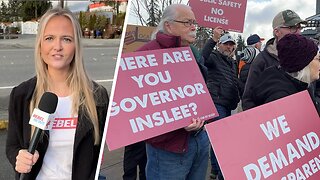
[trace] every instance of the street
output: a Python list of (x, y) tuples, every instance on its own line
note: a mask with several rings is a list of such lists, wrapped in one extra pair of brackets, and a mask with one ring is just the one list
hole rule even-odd
[[(34, 49), (2, 49), (0, 52), (0, 96), (4, 96), (7, 94), (6, 90), (13, 86), (17, 85), (26, 80), (34, 76), (35, 73), (34, 68)], [(107, 80), (113, 78), (114, 69), (116, 62), (116, 58), (118, 51), (118, 47), (114, 47), (102, 48), (96, 47), (98, 48), (84, 48), (84, 56), (85, 66), (88, 73), (91, 78), (95, 80)]]
[[(15, 86), (26, 80), (27, 80), (35, 75), (34, 66), (34, 49), (4, 49), (0, 51), (0, 119), (5, 119), (7, 115), (6, 116), (6, 111), (8, 100), (9, 95), (13, 86)], [(109, 47), (107, 48), (84, 48), (84, 56), (85, 66), (88, 73), (91, 78), (106, 87), (110, 94), (114, 70), (116, 63), (116, 59), (118, 51), (118, 47)]]

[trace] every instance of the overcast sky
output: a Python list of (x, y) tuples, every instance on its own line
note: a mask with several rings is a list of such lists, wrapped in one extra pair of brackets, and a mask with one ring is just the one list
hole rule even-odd
[[(246, 14), (245, 18), (244, 31), (242, 35), (245, 39), (251, 34), (257, 33), (261, 37), (268, 39), (272, 38), (272, 20), (277, 13), (281, 11), (286, 9), (290, 9), (296, 12), (303, 19), (315, 15), (316, 4), (316, 0), (248, 0), (247, 3)], [(130, 15), (128, 21), (129, 24), (137, 24), (138, 22), (134, 16)], [(188, 1), (186, 0), (185, 3)]]

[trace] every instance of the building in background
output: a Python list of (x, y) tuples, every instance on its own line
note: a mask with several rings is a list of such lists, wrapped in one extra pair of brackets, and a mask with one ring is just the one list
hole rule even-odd
[[(119, 38), (122, 31), (128, 0), (116, 0), (100, 1), (94, 0), (83, 2), (74, 2), (70, 0), (51, 1), (53, 7), (57, 6), (61, 6), (65, 8), (70, 8), (73, 12), (79, 19), (80, 24), (82, 28), (84, 37), (89, 38)], [(18, 20), (13, 22), (8, 20), (0, 21), (0, 38), (12, 38), (14, 34), (37, 34), (38, 22), (41, 16), (40, 15), (35, 18), (30, 19), (32, 20), (22, 21), (22, 17)], [(10, 8), (8, 3), (7, 5), (9, 9)], [(3, 14), (0, 10), (0, 15)]]
[(309, 37), (310, 37), (319, 41), (320, 39), (320, 0), (316, 0), (316, 14), (310, 17), (309, 17), (305, 19), (308, 21), (307, 27), (302, 33), (302, 35)]

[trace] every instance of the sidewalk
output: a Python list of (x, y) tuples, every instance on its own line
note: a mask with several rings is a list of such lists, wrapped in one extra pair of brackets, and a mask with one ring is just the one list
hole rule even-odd
[[(123, 170), (123, 162), (124, 148), (120, 148), (116, 150), (110, 151), (108, 151), (107, 144), (105, 144), (104, 151), (104, 157), (102, 163), (101, 162), (100, 172), (99, 174), (107, 177), (107, 180), (122, 180)], [(209, 157), (208, 166), (208, 167), (205, 180), (210, 180), (210, 174), (211, 166), (210, 159)]]
[(7, 108), (9, 107), (7, 107), (9, 103), (9, 96), (7, 97), (0, 97), (0, 101), (3, 103), (0, 103), (0, 130), (7, 129), (8, 123), (8, 113)]
[[(9, 49), (30, 48), (34, 48), (35, 41), (36, 35), (18, 35), (18, 38), (16, 39), (0, 39), (0, 49)], [(86, 47), (118, 47), (120, 44), (120, 39), (87, 39), (83, 38), (83, 46)]]

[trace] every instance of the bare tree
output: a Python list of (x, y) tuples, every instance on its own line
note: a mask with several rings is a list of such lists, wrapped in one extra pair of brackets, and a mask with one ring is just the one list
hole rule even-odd
[(196, 41), (194, 42), (194, 46), (197, 47), (200, 51), (203, 48), (207, 40), (208, 39), (210, 38), (212, 33), (212, 29), (210, 28), (201, 27), (197, 27)]
[(131, 3), (131, 8), (130, 13), (138, 19), (140, 25), (156, 26), (159, 22), (163, 12), (166, 7), (172, 4), (181, 4), (183, 0), (132, 0)]
[[(172, 4), (185, 4), (180, 0), (132, 0), (131, 3), (131, 8), (130, 13), (134, 16), (139, 20), (139, 24), (143, 26), (157, 26), (161, 18), (163, 12), (166, 7)], [(198, 49), (202, 49), (206, 41), (206, 40), (210, 38), (212, 32), (211, 28), (197, 27), (197, 36), (196, 41), (194, 44)]]
[(60, 0), (59, 5), (61, 8), (64, 8), (64, 0)]

